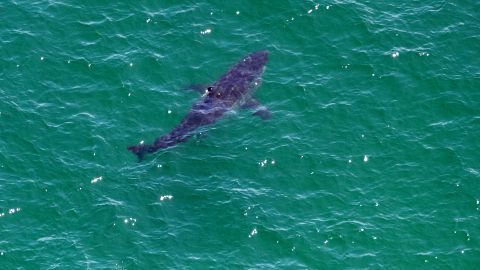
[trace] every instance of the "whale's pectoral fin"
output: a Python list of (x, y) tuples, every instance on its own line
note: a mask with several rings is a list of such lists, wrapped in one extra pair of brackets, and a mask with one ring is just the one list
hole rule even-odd
[(263, 120), (267, 120), (271, 118), (272, 117), (272, 113), (265, 107), (263, 105), (260, 109), (253, 113), (253, 115), (260, 116)]
[(186, 87), (186, 90), (191, 90), (197, 92), (201, 94), (204, 94), (206, 91), (209, 85), (207, 84), (191, 84)]
[(251, 98), (241, 107), (254, 110), (256, 111), (252, 114), (260, 117), (264, 120), (270, 119), (272, 116), (271, 112), (264, 106), (259, 103), (256, 99), (252, 98)]

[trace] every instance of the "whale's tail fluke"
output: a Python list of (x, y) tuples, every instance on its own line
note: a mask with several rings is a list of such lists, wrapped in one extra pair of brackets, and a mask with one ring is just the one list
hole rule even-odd
[(143, 144), (141, 144), (137, 145), (129, 146), (128, 149), (130, 151), (137, 155), (137, 156), (140, 162), (141, 161), (143, 160), (145, 155), (148, 151), (148, 146)]

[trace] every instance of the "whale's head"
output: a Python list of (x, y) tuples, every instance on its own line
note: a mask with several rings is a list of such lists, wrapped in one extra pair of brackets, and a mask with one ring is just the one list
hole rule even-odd
[(260, 50), (249, 54), (242, 59), (217, 81), (208, 88), (207, 88), (203, 102), (210, 103), (214, 103), (214, 101), (221, 100), (229, 106), (243, 100), (247, 97), (251, 96), (261, 83), (261, 77), (268, 59), (268, 51), (264, 50)]
[(268, 60), (268, 52), (267, 50), (263, 50), (261, 51), (257, 51), (250, 54), (245, 57), (243, 61), (244, 61), (245, 66), (248, 67), (249, 71), (253, 73), (259, 73), (263, 72), (263, 69), (266, 64)]

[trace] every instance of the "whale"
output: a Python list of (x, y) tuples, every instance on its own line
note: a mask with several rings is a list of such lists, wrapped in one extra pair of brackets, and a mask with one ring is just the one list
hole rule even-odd
[(234, 65), (214, 83), (207, 85), (193, 85), (188, 88), (201, 93), (201, 97), (194, 103), (191, 109), (179, 124), (168, 133), (155, 139), (153, 143), (149, 144), (142, 143), (135, 145), (129, 146), (128, 150), (137, 155), (139, 161), (143, 160), (146, 154), (151, 154), (163, 149), (171, 147), (184, 142), (191, 138), (199, 128), (213, 124), (228, 112), (236, 108), (247, 108), (255, 112), (253, 114), (265, 120), (271, 118), (271, 112), (257, 101), (254, 94), (261, 84), (261, 79), (268, 61), (269, 55), (268, 50), (262, 50), (253, 52), (247, 55)]

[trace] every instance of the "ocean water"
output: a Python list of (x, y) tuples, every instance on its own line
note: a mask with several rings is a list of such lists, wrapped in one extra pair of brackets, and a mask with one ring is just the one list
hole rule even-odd
[[(475, 1), (152, 1), (35, 1), (5, 0), (0, 2), (0, 193), (0, 269), (479, 269), (480, 253), (480, 3)], [(125, 147), (143, 140), (148, 143), (174, 128), (199, 96), (183, 89), (189, 84), (213, 82), (246, 54), (262, 48), (271, 54), (256, 98), (274, 114), (270, 120), (264, 121), (245, 110), (236, 110), (187, 142), (157, 153), (140, 162)]]

